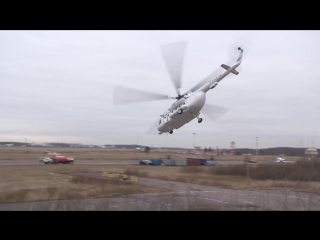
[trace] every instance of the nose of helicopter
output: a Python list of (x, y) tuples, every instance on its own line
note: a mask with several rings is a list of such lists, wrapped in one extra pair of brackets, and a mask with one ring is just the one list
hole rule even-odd
[(205, 103), (206, 98), (206, 94), (204, 92), (200, 91), (196, 93), (195, 93), (193, 97), (191, 98), (189, 103), (188, 104), (191, 111), (192, 112), (196, 113), (200, 111), (204, 105)]

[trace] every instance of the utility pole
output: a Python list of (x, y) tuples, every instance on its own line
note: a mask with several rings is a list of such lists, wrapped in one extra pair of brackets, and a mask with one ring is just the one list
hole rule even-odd
[(256, 155), (258, 155), (258, 137), (256, 137)]
[(27, 148), (26, 152), (29, 152), (28, 145), (27, 147), (28, 143), (27, 138), (25, 138), (26, 144), (26, 148)]
[(247, 181), (249, 178), (249, 163), (247, 161), (246, 165), (247, 173)]
[(196, 133), (193, 133), (193, 138), (194, 142), (193, 140), (194, 149), (194, 153), (195, 155), (196, 148), (195, 141)]

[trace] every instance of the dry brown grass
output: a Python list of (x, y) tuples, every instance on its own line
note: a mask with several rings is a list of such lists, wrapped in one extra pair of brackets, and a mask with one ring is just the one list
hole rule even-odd
[[(320, 192), (320, 161), (310, 161), (300, 160), (293, 164), (277, 164), (241, 165), (209, 166), (211, 167), (195, 166), (186, 166), (181, 168), (180, 171), (183, 175), (177, 175), (170, 180), (173, 180), (225, 187), (240, 189), (283, 189), (305, 191), (316, 192)], [(162, 175), (165, 179), (171, 179)]]
[[(72, 165), (73, 169), (64, 166), (46, 165), (36, 165), (34, 166), (1, 166), (0, 171), (0, 203), (11, 202), (36, 201), (44, 200), (63, 199), (91, 198), (98, 197), (109, 197), (131, 193), (158, 192), (158, 190), (153, 188), (138, 185), (128, 182), (116, 181), (100, 179), (96, 179), (78, 176), (71, 176), (64, 173), (79, 172), (96, 172), (100, 170), (100, 166), (89, 167)], [(117, 170), (116, 166), (113, 170)]]
[(124, 174), (137, 176), (144, 177), (148, 177), (149, 175), (147, 171), (143, 171), (135, 169), (126, 169), (125, 171), (124, 169)]
[[(249, 175), (251, 179), (262, 180), (278, 180), (301, 181), (305, 181), (320, 182), (320, 161), (298, 161), (293, 164), (266, 164), (248, 165), (244, 164), (219, 166), (207, 168), (206, 169), (202, 168), (201, 170), (209, 173), (215, 175), (245, 176)], [(193, 171), (190, 169), (186, 169), (183, 171)], [(195, 169), (196, 171), (200, 171), (200, 169)]]

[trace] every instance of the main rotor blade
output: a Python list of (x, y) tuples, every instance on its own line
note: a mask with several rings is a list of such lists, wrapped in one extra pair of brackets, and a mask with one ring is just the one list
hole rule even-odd
[(187, 42), (184, 41), (180, 42), (172, 43), (161, 46), (162, 55), (166, 65), (166, 68), (169, 74), (174, 85), (176, 91), (178, 95), (180, 95), (180, 91), (179, 90), (181, 87), (181, 83), (182, 69), (184, 58)]
[(160, 135), (158, 134), (159, 130), (158, 132), (157, 127), (159, 124), (159, 120), (156, 120), (152, 125), (146, 132), (147, 134), (154, 135)]
[(225, 107), (214, 105), (210, 105), (212, 104), (205, 103), (204, 107), (202, 108), (201, 113), (205, 114), (207, 116), (212, 120), (215, 121), (217, 120), (229, 110), (230, 109)]
[(116, 86), (114, 92), (113, 99), (113, 103), (116, 104), (127, 104), (137, 102), (143, 102), (160, 100), (171, 99), (175, 99), (175, 97), (170, 97), (167, 95), (160, 94), (146, 91), (129, 88), (121, 86)]

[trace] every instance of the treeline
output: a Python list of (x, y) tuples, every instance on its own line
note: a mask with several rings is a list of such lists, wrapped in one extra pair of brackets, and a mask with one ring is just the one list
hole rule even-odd
[[(275, 147), (277, 148), (273, 148), (259, 149), (258, 152), (259, 155), (278, 155), (283, 154), (286, 156), (304, 156), (305, 154), (305, 150), (308, 148), (300, 148), (282, 147)], [(242, 149), (236, 149), (236, 153), (241, 154), (256, 154), (256, 149), (252, 149), (244, 148)], [(318, 152), (320, 152), (319, 148), (318, 150), (317, 148)]]

